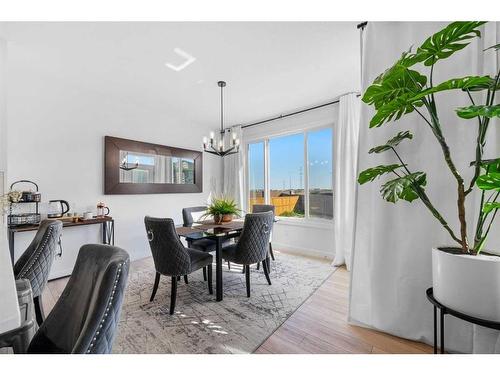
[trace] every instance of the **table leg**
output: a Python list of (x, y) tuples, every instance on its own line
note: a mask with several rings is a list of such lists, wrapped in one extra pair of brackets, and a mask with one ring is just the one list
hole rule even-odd
[(434, 354), (437, 354), (437, 308), (438, 307), (434, 306), (434, 333), (433, 331), (434, 339)]
[(440, 353), (443, 354), (445, 353), (444, 334), (444, 309), (440, 308)]
[(103, 222), (102, 225), (102, 244), (107, 244), (107, 222)]
[(222, 267), (222, 258), (221, 254), (222, 246), (222, 242), (220, 237), (217, 237), (216, 242), (216, 301), (222, 301), (223, 299), (223, 288)]

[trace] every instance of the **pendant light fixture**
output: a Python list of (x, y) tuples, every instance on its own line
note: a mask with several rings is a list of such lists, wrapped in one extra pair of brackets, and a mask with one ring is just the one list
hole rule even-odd
[(226, 85), (226, 81), (219, 81), (218, 85), (221, 91), (221, 109), (220, 116), (221, 120), (220, 125), (220, 136), (216, 140), (214, 132), (210, 132), (210, 136), (208, 140), (206, 136), (203, 139), (203, 147), (205, 152), (223, 157), (229, 155), (237, 153), (239, 150), (239, 146), (240, 142), (235, 132), (232, 136), (226, 143), (226, 132), (230, 133), (232, 131), (224, 129), (223, 96), (223, 90)]

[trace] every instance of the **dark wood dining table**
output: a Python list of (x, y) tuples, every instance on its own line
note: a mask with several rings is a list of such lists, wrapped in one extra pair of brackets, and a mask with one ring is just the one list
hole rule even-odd
[(185, 238), (186, 240), (194, 242), (201, 239), (212, 239), (216, 245), (216, 301), (223, 301), (223, 294), (222, 255), (222, 243), (226, 240), (233, 238), (239, 237), (243, 228), (244, 219), (237, 219), (228, 223), (216, 224), (212, 221), (204, 221), (195, 223), (190, 227), (180, 226), (176, 227), (176, 231), (179, 236)]

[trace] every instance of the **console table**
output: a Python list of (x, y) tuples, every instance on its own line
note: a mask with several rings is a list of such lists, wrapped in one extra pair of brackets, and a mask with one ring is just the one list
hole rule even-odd
[(500, 330), (500, 322), (491, 321), (478, 318), (470, 316), (447, 307), (442, 304), (434, 298), (433, 293), (433, 288), (428, 288), (426, 292), (427, 298), (434, 306), (434, 354), (437, 354), (437, 310), (439, 307), (440, 313), (440, 353), (444, 354), (445, 351), (444, 346), (444, 316), (448, 314), (468, 322), (488, 328)]
[[(95, 217), (91, 219), (81, 220), (77, 222), (62, 220), (63, 228), (87, 226), (88, 225), (102, 225), (102, 244), (114, 245), (114, 219), (108, 215), (103, 217)], [(8, 227), (8, 238), (10, 255), (12, 264), (14, 264), (14, 248), (15, 234), (21, 232), (35, 231), (38, 230), (39, 225), (24, 225), (20, 226)]]

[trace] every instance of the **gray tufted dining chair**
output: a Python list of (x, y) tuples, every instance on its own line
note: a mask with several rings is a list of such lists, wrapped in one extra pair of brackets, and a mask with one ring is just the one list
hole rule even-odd
[(156, 271), (156, 276), (150, 301), (153, 301), (159, 285), (160, 275), (171, 276), (171, 293), (170, 314), (173, 314), (175, 309), (178, 277), (187, 275), (195, 271), (206, 267), (208, 271), (208, 285), (209, 293), (213, 294), (212, 285), (212, 266), (213, 258), (211, 254), (198, 250), (184, 247), (176, 232), (174, 222), (171, 218), (155, 218), (147, 216), (144, 219), (148, 239), (152, 253), (153, 258)]
[(29, 246), (17, 261), (14, 266), (15, 280), (28, 279), (31, 285), (35, 310), (35, 314), (38, 325), (41, 325), (45, 317), (44, 314), (42, 300), (42, 294), (47, 282), (48, 278), (60, 239), (62, 231), (62, 222), (57, 220), (43, 220), (40, 224), (36, 234)]
[[(271, 211), (273, 214), (273, 218), (274, 220), (275, 211), (275, 207), (274, 205), (260, 204), (256, 204), (252, 206), (252, 211), (253, 213), (266, 212)], [(269, 244), (269, 249), (270, 255), (273, 261), (275, 260), (272, 247), (272, 234), (271, 232)]]
[(130, 262), (128, 253), (124, 250), (115, 246), (96, 244), (88, 244), (81, 247), (71, 276), (61, 296), (48, 316), (36, 333), (28, 348), (28, 353), (63, 354), (103, 354), (110, 353), (118, 324), (127, 281)]
[(262, 262), (265, 276), (270, 286), (271, 282), (269, 275), (268, 263), (265, 261), (268, 256), (269, 241), (270, 235), (272, 229), (274, 216), (272, 211), (267, 212), (246, 214), (243, 229), (238, 242), (222, 249), (222, 258), (237, 264), (243, 265), (245, 270), (246, 280), (247, 297), (250, 297), (250, 265)]

